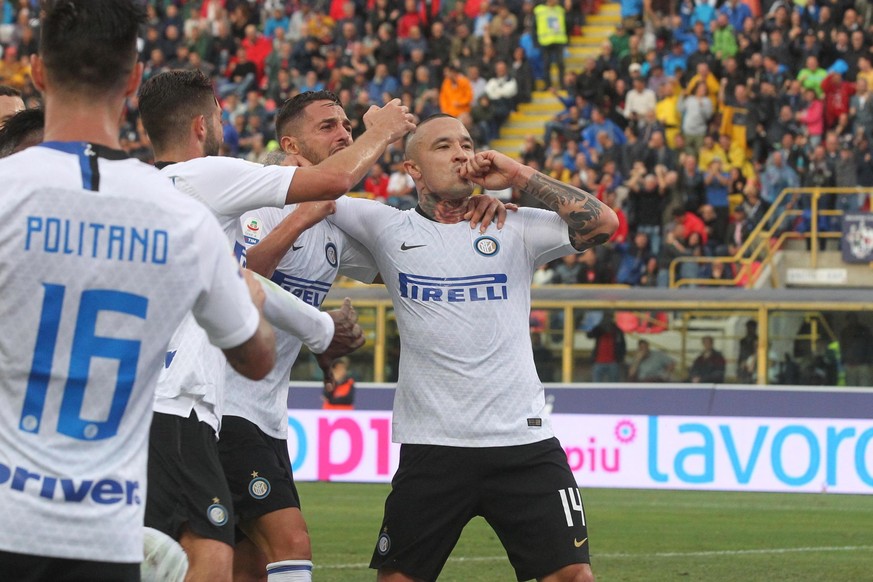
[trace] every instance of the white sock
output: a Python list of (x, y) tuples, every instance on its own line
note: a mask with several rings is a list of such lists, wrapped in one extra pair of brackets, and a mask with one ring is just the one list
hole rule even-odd
[(182, 582), (187, 572), (188, 566), (187, 555), (181, 546), (175, 540), (159, 531), (151, 528), (145, 527), (144, 532), (144, 558), (141, 564), (141, 578), (143, 582)]
[(268, 582), (311, 582), (312, 578), (312, 562), (308, 560), (286, 560), (267, 564), (267, 578)]

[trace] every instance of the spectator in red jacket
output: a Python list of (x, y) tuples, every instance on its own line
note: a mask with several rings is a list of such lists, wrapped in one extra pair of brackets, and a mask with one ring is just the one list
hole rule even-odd
[(848, 116), (851, 98), (856, 93), (855, 84), (844, 80), (843, 76), (848, 67), (844, 61), (838, 60), (831, 67), (828, 74), (822, 82), (821, 86), (824, 94), (824, 122), (826, 130), (835, 127), (843, 116)]
[(694, 213), (686, 211), (684, 208), (678, 207), (672, 211), (673, 222), (681, 224), (685, 227), (686, 237), (690, 237), (691, 233), (696, 233), (700, 236), (701, 244), (706, 245), (708, 241), (708, 234), (706, 226), (701, 217)]
[(373, 199), (383, 203), (387, 203), (388, 193), (389, 176), (385, 173), (381, 164), (375, 164), (364, 182), (364, 190), (373, 197)]

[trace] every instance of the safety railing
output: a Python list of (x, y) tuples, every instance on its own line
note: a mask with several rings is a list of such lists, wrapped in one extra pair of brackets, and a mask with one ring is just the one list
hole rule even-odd
[[(841, 238), (841, 231), (822, 229), (821, 219), (832, 221), (845, 213), (842, 208), (858, 206), (851, 204), (841, 204), (848, 197), (869, 194), (869, 190), (858, 188), (791, 188), (782, 191), (755, 228), (732, 256), (696, 256), (678, 257), (671, 262), (669, 269), (669, 282), (671, 288), (688, 286), (737, 287), (753, 288), (760, 277), (772, 264), (777, 252), (784, 248), (786, 240), (809, 239), (810, 265), (813, 269), (817, 266), (820, 241)], [(681, 268), (685, 263), (711, 267), (719, 262), (734, 272), (734, 276), (729, 278), (680, 277)], [(822, 207), (822, 199), (834, 198), (833, 203)]]
[[(820, 340), (830, 341), (839, 334), (830, 324), (843, 321), (848, 312), (873, 312), (868, 293), (862, 290), (829, 290), (826, 297), (813, 290), (797, 289), (787, 290), (618, 288), (577, 285), (536, 287), (531, 290), (532, 306), (531, 333), (540, 335), (544, 345), (552, 354), (554, 367), (553, 383), (589, 382), (593, 340), (586, 337), (591, 318), (599, 312), (611, 312), (631, 343), (636, 339), (648, 339), (654, 347), (668, 351), (677, 361), (677, 370), (684, 373), (698, 350), (698, 342), (703, 335), (715, 336), (718, 349), (724, 350), (732, 372), (738, 361), (735, 348), (747, 320), (757, 322), (759, 340), (754, 383), (768, 384), (768, 370), (772, 365), (771, 348), (781, 355), (799, 340), (811, 348)], [(325, 304), (327, 309), (337, 307), (344, 296), (351, 297), (365, 331), (366, 345), (351, 357), (360, 374), (355, 378), (361, 381), (391, 382), (396, 371), (397, 358), (401, 349), (393, 308), (384, 285), (334, 288)], [(311, 377), (303, 371), (295, 380), (318, 380), (317, 366), (313, 364)], [(727, 381), (736, 381), (729, 371)], [(806, 331), (798, 332), (803, 323)]]

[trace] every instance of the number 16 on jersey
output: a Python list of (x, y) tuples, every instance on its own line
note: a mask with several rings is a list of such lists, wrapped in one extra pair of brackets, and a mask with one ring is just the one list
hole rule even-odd
[[(79, 440), (99, 440), (115, 436), (128, 403), (135, 382), (141, 344), (138, 340), (96, 336), (97, 319), (101, 311), (121, 313), (142, 319), (146, 318), (148, 299), (142, 296), (115, 290), (87, 290), (82, 292), (79, 299), (68, 372), (58, 417), (57, 432)], [(63, 312), (66, 288), (62, 285), (43, 283), (44, 296), (35, 348), (19, 425), (23, 432), (38, 433), (41, 426)], [(103, 420), (82, 419), (81, 415), (90, 373), (91, 361), (94, 357), (118, 360), (118, 370), (107, 417)], [(108, 398), (107, 394), (102, 396), (101, 400)]]

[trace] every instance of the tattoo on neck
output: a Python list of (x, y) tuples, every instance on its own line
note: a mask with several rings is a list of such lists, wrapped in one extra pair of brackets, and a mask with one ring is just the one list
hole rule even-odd
[(541, 201), (549, 208), (561, 216), (568, 225), (571, 243), (578, 251), (606, 242), (610, 235), (605, 233), (596, 233), (602, 213), (602, 203), (588, 193), (540, 173), (535, 173), (521, 190)]
[(428, 194), (419, 196), (419, 207), (424, 214), (437, 222), (447, 224), (453, 224), (462, 221), (468, 205), (469, 198), (448, 199), (444, 199), (432, 194)]
[(429, 217), (435, 219), (436, 206), (439, 201), (437, 197), (425, 192), (419, 192), (418, 199), (419, 197), (418, 204), (421, 210)]

